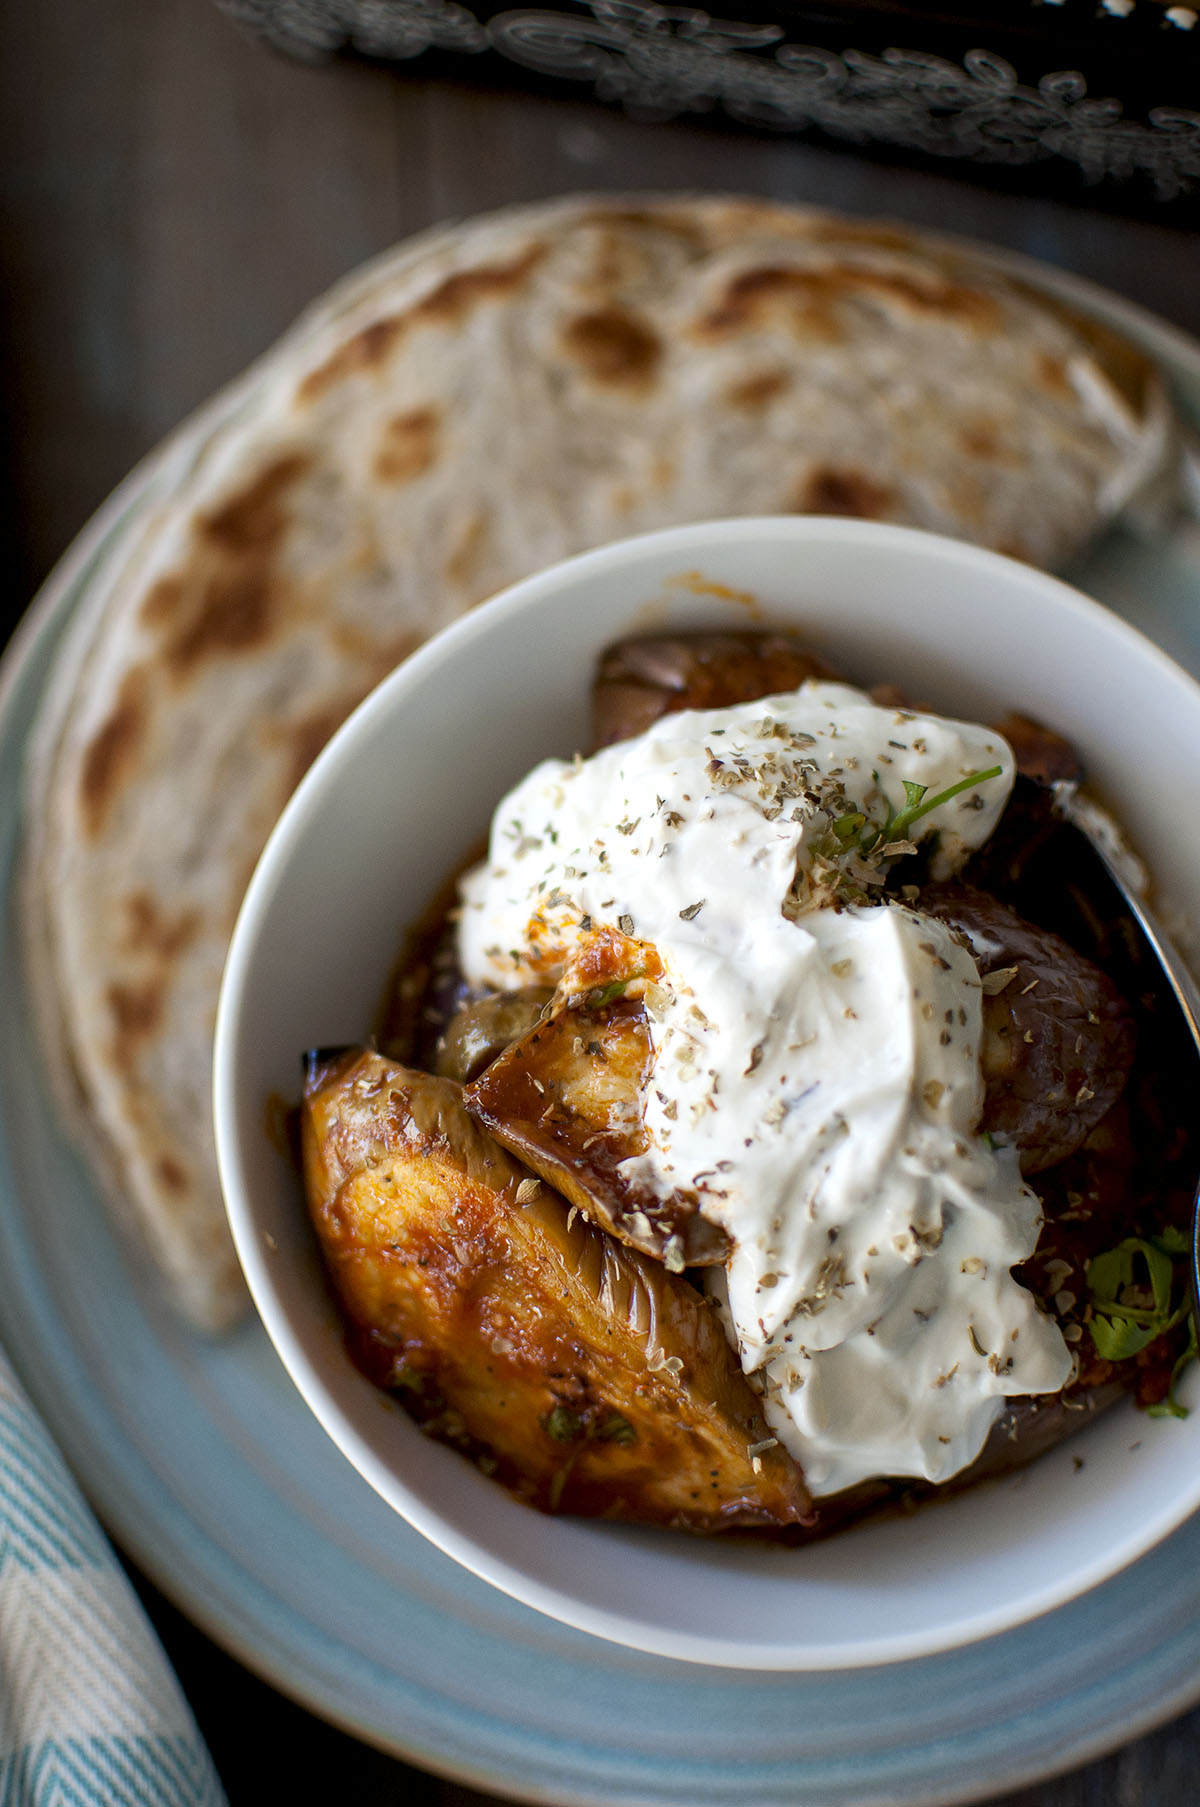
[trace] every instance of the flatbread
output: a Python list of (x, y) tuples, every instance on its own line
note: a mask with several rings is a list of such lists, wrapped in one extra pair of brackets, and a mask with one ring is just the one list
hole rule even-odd
[(367, 690), (424, 638), (500, 587), (558, 558), (624, 535), (703, 517), (796, 511), (852, 514), (920, 525), (998, 548), (1047, 567), (1062, 564), (1166, 465), (1170, 414), (1154, 372), (1130, 347), (962, 254), (912, 234), (750, 200), (688, 197), (604, 200), (580, 197), (442, 228), (378, 260), (315, 308), (210, 416), (176, 443), (134, 525), (94, 586), (56, 669), (31, 753), (24, 872), (28, 961), (48, 1064), (107, 1189), (189, 1322), (217, 1330), (236, 1319), (244, 1297), (222, 1209), (211, 1134), (209, 1064), (219, 978), (236, 911), (256, 858), (286, 798), (326, 738)]

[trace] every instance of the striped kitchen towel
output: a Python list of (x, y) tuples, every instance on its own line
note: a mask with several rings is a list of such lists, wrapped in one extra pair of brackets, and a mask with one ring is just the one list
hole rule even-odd
[(0, 1807), (224, 1807), (225, 1797), (204, 1742), (145, 1611), (32, 1405), (0, 1351)]

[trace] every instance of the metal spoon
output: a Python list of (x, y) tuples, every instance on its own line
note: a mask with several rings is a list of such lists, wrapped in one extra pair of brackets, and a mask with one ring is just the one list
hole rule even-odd
[[(1200, 1059), (1200, 987), (1183, 957), (1143, 899), (1144, 876), (1135, 857), (1121, 845), (1118, 834), (1106, 813), (1079, 796), (1075, 784), (1061, 783), (1054, 786), (1057, 811), (1087, 841), (1154, 956), (1179, 1009)], [(1190, 1274), (1193, 1308), (1200, 1325), (1200, 1182), (1193, 1203)]]

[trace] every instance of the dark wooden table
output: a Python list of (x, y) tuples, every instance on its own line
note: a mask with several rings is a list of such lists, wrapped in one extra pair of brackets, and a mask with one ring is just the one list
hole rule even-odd
[[(360, 260), (426, 223), (496, 205), (580, 189), (721, 188), (892, 216), (1013, 246), (1096, 279), (1200, 334), (1200, 241), (1184, 228), (984, 190), (952, 176), (885, 168), (850, 153), (675, 125), (640, 125), (582, 99), (483, 92), (366, 66), (303, 67), (250, 46), (206, 0), (46, 0), (0, 8), (0, 100), (6, 482), (0, 487), (15, 617), (71, 537), (126, 469), (183, 415), (272, 341), (304, 303)], [(315, 1720), (222, 1653), (135, 1573), (234, 1803), (372, 1800), (379, 1807), (478, 1807), (492, 1798), (416, 1771)], [(1200, 1797), (1200, 1710), (1082, 1770), (1004, 1799), (1007, 1807), (1191, 1807)]]

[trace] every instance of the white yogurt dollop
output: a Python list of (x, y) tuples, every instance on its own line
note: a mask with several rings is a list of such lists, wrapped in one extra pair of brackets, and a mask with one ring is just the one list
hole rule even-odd
[(1058, 1329), (1008, 1271), (1034, 1251), (1042, 1216), (1038, 1199), (1020, 1180), (1013, 1151), (995, 1150), (974, 1133), (982, 1104), (980, 979), (972, 957), (941, 923), (900, 902), (878, 903), (880, 866), (855, 851), (856, 811), (875, 822), (999, 765), (1000, 775), (962, 790), (912, 825), (913, 839), (938, 832), (938, 861), (949, 870), (991, 834), (1012, 788), (1013, 754), (999, 735), (982, 727), (881, 707), (848, 685), (810, 682), (794, 692), (727, 709), (667, 715), (643, 735), (576, 762), (545, 761), (504, 800), (495, 816), (488, 861), (465, 880), (459, 954), (469, 981), (506, 988), (554, 975), (581, 936), (607, 926), (655, 946), (665, 973), (648, 994), (654, 1056), (644, 1111), (649, 1146), (626, 1165), (660, 1198), (684, 1189), (729, 1233), (733, 1253), (717, 1287), (745, 1371), (760, 1377), (772, 1430), (803, 1465), (812, 1492), (825, 1495), (879, 1474), (946, 1480), (976, 1457), (1007, 1396), (1057, 1391), (1070, 1375), (1070, 1355)]

